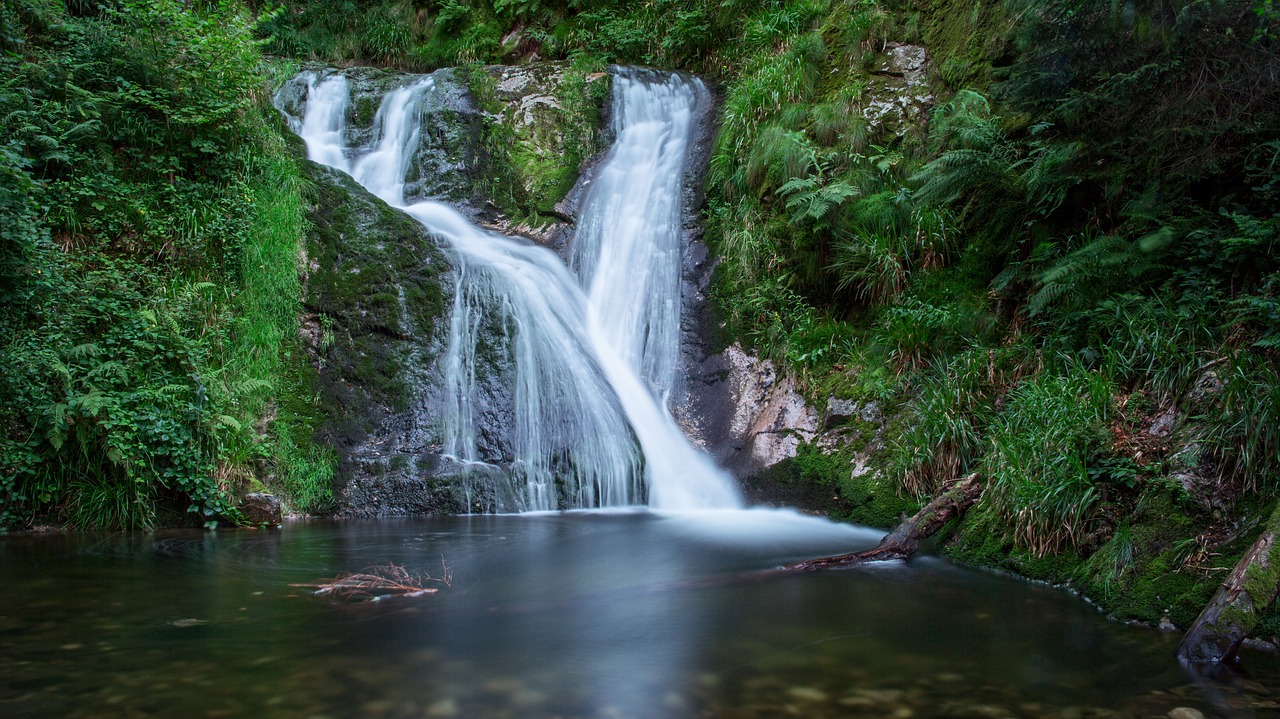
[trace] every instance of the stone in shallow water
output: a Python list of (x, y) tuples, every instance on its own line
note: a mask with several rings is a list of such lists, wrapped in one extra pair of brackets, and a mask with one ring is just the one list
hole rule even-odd
[(380, 716), (388, 714), (395, 708), (395, 704), (388, 700), (374, 700), (365, 703), (361, 708), (362, 715), (367, 716)]
[(821, 702), (828, 700), (828, 694), (814, 687), (798, 686), (800, 687), (793, 687), (787, 691), (791, 697), (804, 701)]
[(664, 695), (663, 704), (665, 708), (673, 710), (686, 710), (688, 707), (687, 703), (681, 695), (673, 691), (669, 691)]
[(1259, 682), (1251, 680), (1246, 680), (1242, 682), (1241, 687), (1244, 691), (1255, 694), (1266, 696), (1271, 695), (1271, 690)]
[(511, 698), (512, 703), (518, 707), (527, 707), (543, 703), (548, 699), (547, 695), (534, 689), (526, 688), (514, 693)]
[(430, 705), (427, 709), (426, 714), (430, 717), (452, 717), (457, 715), (459, 711), (457, 703), (453, 698), (447, 698), (438, 701)]
[(1006, 719), (1013, 715), (1005, 708), (993, 705), (968, 705), (961, 704), (949, 706), (945, 709), (943, 716), (952, 717), (959, 719)]
[(1204, 714), (1198, 710), (1188, 707), (1178, 707), (1169, 711), (1167, 716), (1171, 719), (1205, 719)]
[(904, 692), (896, 689), (859, 689), (859, 694), (878, 703), (887, 704), (893, 703), (899, 700), (902, 696)]

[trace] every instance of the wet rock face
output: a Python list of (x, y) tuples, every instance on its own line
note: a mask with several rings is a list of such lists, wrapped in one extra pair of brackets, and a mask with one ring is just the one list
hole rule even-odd
[(927, 120), (927, 114), (934, 102), (934, 96), (927, 80), (930, 59), (926, 48), (919, 45), (900, 43), (889, 43), (872, 74), (873, 82), (866, 88), (867, 96), (862, 113), (872, 125), (902, 136), (910, 129), (924, 127)]
[(801, 443), (813, 440), (820, 430), (821, 419), (818, 413), (808, 406), (791, 379), (780, 375), (773, 363), (748, 354), (740, 345), (734, 344), (723, 352), (703, 358), (689, 367), (689, 401), (687, 410), (680, 418), (682, 426), (720, 462), (740, 477), (768, 468), (796, 455)]
[[(454, 468), (440, 458), (441, 375), (436, 363), (446, 344), (455, 277), (446, 251), (420, 224), (376, 198), (343, 173), (306, 161), (304, 169), (314, 188), (309, 211), (311, 227), (302, 258), (305, 294), (299, 331), (319, 373), (316, 387), (325, 420), (315, 433), (318, 440), (336, 450), (340, 462), (335, 487), (336, 513), (346, 516), (378, 516), (462, 512), (467, 495)], [(504, 232), (521, 232), (494, 210), (492, 177), (505, 173), (526, 179), (541, 201), (555, 206), (576, 177), (581, 161), (569, 156), (600, 140), (600, 116), (592, 103), (609, 92), (607, 75), (590, 80), (594, 94), (584, 92), (589, 82), (583, 73), (568, 76), (563, 63), (434, 72), (430, 97), (416, 106), (422, 133), (406, 175), (405, 200), (434, 199), (450, 202), (480, 222)], [(370, 68), (343, 69), (351, 93), (344, 119), (344, 146), (365, 147), (372, 141), (378, 109), (386, 95), (420, 77)], [(494, 364), (472, 405), (484, 424), (479, 442), (486, 459), (499, 463), (510, 459), (511, 400), (500, 379), (508, 368)], [(294, 80), (282, 87), (275, 103), (292, 123), (300, 122), (307, 99), (307, 82)], [(476, 96), (472, 73), (496, 80), (489, 96)], [(493, 138), (512, 138), (511, 154), (493, 152)], [(548, 228), (540, 226), (521, 233), (531, 237)]]
[(422, 226), (371, 195), (346, 175), (307, 161), (304, 166), (316, 191), (306, 249), (302, 336), (318, 370), (317, 388), (325, 420), (315, 433), (318, 440), (338, 451), (339, 469), (335, 495), (339, 514), (404, 513), (396, 508), (451, 507), (448, 493), (431, 492), (421, 477), (438, 448), (431, 419), (438, 405), (434, 361), (442, 349), (446, 323), (445, 312), (452, 295), (453, 277), (445, 254)]

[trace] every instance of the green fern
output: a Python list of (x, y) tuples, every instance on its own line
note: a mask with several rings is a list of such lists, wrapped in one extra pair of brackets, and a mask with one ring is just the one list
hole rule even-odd
[(778, 194), (786, 199), (786, 208), (792, 212), (791, 222), (798, 223), (807, 218), (822, 223), (833, 209), (841, 206), (847, 200), (859, 194), (859, 190), (845, 182), (837, 180), (824, 183), (820, 176), (795, 177), (778, 188)]

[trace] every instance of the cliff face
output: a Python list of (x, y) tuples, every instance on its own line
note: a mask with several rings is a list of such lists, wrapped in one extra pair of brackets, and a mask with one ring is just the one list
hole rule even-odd
[(319, 371), (318, 399), (325, 419), (316, 439), (338, 450), (340, 461), (335, 495), (341, 514), (438, 513), (456, 509), (447, 487), (431, 486), (424, 481), (433, 463), (432, 417), (434, 408), (435, 360), (441, 349), (453, 284), (448, 259), (423, 226), (372, 196), (345, 174), (308, 162), (306, 170), (315, 184), (307, 246), (303, 333)]
[[(319, 372), (316, 401), (323, 419), (316, 439), (337, 451), (340, 460), (334, 491), (336, 513), (351, 516), (451, 513), (466, 509), (465, 489), (458, 478), (439, 471), (441, 379), (437, 361), (446, 343), (455, 276), (442, 242), (411, 218), (369, 193), (344, 173), (308, 161), (303, 163), (312, 185), (308, 205), (310, 225), (302, 266), (305, 282), (302, 336)], [(438, 71), (432, 100), (420, 107), (421, 140), (406, 173), (405, 200), (435, 199), (451, 203), (484, 227), (545, 241), (568, 227), (566, 214), (554, 209), (577, 179), (582, 165), (601, 143), (601, 105), (607, 96), (608, 76), (588, 77), (561, 62), (520, 67)], [(386, 93), (405, 84), (408, 75), (371, 68), (342, 70), (351, 92), (344, 120), (344, 145), (361, 146), (372, 140), (378, 108)], [(498, 382), (489, 382), (476, 403), (486, 420), (487, 458), (496, 461), (509, 454), (505, 431), (511, 410)], [(295, 80), (282, 87), (276, 102), (287, 117), (299, 119), (306, 101), (306, 83)], [(502, 366), (488, 368), (497, 377)]]

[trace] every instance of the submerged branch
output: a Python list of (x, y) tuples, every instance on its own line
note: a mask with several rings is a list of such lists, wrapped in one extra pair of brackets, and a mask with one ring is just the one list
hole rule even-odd
[(425, 586), (429, 583), (436, 583), (451, 588), (452, 572), (441, 558), (442, 573), (440, 577), (434, 577), (429, 574), (412, 575), (405, 568), (392, 563), (367, 567), (359, 572), (342, 574), (326, 582), (311, 584), (292, 584), (291, 586), (313, 588), (312, 596), (324, 598), (340, 603), (373, 602), (394, 598), (413, 598), (439, 593), (439, 587)]

